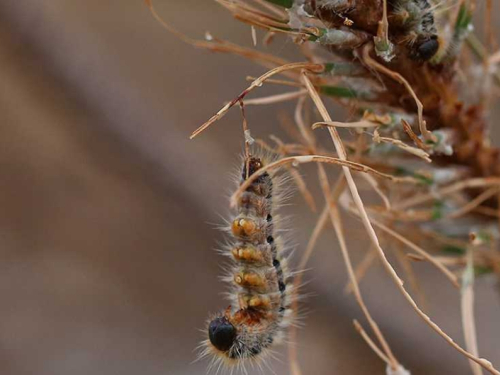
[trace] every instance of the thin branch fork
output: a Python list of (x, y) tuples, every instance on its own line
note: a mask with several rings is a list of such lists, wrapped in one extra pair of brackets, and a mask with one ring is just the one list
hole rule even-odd
[(275, 75), (286, 71), (298, 69), (305, 69), (316, 72), (321, 72), (324, 68), (324, 66), (320, 64), (314, 64), (307, 62), (300, 62), (296, 63), (292, 63), (277, 67), (267, 72), (252, 82), (250, 86), (234, 99), (227, 104), (206, 122), (191, 134), (190, 139), (192, 139), (201, 133), (214, 123), (223, 117), (229, 110), (231, 108), (240, 101), (247, 95), (256, 88), (261, 86), (268, 79)]

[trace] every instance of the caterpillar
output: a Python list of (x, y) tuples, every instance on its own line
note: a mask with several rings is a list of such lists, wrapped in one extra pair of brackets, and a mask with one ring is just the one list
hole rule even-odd
[(440, 46), (435, 23), (434, 12), (434, 8), (428, 0), (394, 0), (391, 5), (393, 7), (390, 18), (390, 25), (395, 26), (401, 30), (404, 35), (403, 40), (410, 46), (410, 55), (415, 59), (426, 61), (432, 58), (437, 52)]
[[(331, 29), (318, 40), (322, 44), (333, 44), (340, 48), (355, 48), (369, 40), (369, 34), (377, 33), (379, 22), (382, 17), (382, 1), (348, 0), (294, 0), (295, 8), (299, 9), (312, 17), (314, 15), (323, 21), (326, 21)], [(423, 61), (430, 60), (438, 51), (440, 46), (434, 14), (435, 7), (430, 0), (388, 0), (389, 31), (398, 44), (402, 44), (408, 46), (409, 56), (413, 59)], [(350, 20), (349, 25), (344, 24), (345, 20)]]
[[(248, 361), (255, 362), (269, 354), (271, 346), (283, 340), (285, 328), (290, 324), (293, 313), (291, 308), (293, 296), (284, 248), (284, 244), (277, 225), (278, 216), (275, 215), (275, 208), (280, 199), (280, 186), (284, 180), (271, 172), (264, 172), (256, 178), (238, 199), (237, 212), (230, 225), (231, 243), (225, 251), (232, 259), (230, 275), (224, 279), (232, 284), (230, 295), (231, 305), (224, 311), (217, 314), (210, 319), (206, 328), (208, 339), (203, 342), (204, 350), (200, 356), (213, 355), (212, 366), (218, 363), (218, 367), (224, 363), (228, 365), (244, 366)], [(240, 184), (264, 166), (263, 157), (249, 156), (244, 159)]]

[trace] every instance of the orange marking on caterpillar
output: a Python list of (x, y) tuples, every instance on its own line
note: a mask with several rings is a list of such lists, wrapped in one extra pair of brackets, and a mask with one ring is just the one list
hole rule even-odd
[[(279, 201), (279, 178), (272, 172), (264, 172), (253, 180), (237, 202), (237, 212), (230, 226), (233, 243), (228, 249), (234, 261), (232, 272), (233, 292), (232, 300), (237, 302), (238, 308), (230, 308), (211, 319), (208, 325), (208, 339), (202, 356), (212, 354), (215, 362), (223, 362), (229, 365), (243, 365), (248, 361), (258, 360), (265, 357), (266, 351), (284, 335), (284, 331), (289, 322), (293, 294), (287, 288), (289, 276), (283, 255), (282, 242), (277, 232), (277, 224), (274, 215), (274, 207)], [(250, 156), (244, 159), (240, 185), (265, 165), (261, 158)]]
[(248, 237), (255, 233), (257, 229), (257, 226), (254, 220), (241, 218), (239, 219), (235, 219), (232, 224), (232, 231), (235, 236), (240, 237)]

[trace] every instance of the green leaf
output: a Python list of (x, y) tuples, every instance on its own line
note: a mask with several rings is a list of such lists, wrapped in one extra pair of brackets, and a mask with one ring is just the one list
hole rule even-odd
[(286, 8), (291, 8), (293, 5), (294, 4), (294, 0), (265, 0), (267, 1), (274, 4), (285, 7)]
[(334, 62), (330, 63), (324, 63), (325, 70), (319, 74), (327, 74), (337, 76), (348, 76), (359, 75), (364, 73), (367, 71), (360, 65), (355, 63), (345, 62)]
[(457, 18), (455, 26), (455, 32), (457, 33), (461, 33), (467, 30), (472, 20), (472, 13), (468, 6), (467, 7), (465, 3), (461, 5)]
[(463, 255), (466, 253), (466, 249), (458, 246), (451, 245), (447, 245), (442, 248), (442, 251), (452, 254)]
[(406, 169), (402, 167), (397, 167), (395, 170), (395, 174), (398, 176), (409, 176), (413, 177), (418, 180), (424, 185), (430, 186), (434, 184), (434, 182), (433, 178), (427, 176), (419, 173), (415, 173)]
[(442, 210), (444, 206), (443, 202), (441, 201), (435, 201), (432, 211), (432, 220), (436, 220), (441, 219), (443, 215)]
[(491, 273), (494, 271), (491, 267), (483, 266), (474, 266), (474, 271), (475, 275), (482, 275)]
[(320, 93), (325, 95), (330, 96), (345, 98), (356, 98), (360, 97), (359, 93), (349, 88), (343, 87), (324, 85), (323, 85), (319, 87), (320, 89)]
[(425, 185), (430, 186), (434, 184), (434, 182), (433, 178), (417, 173), (414, 173), (413, 176), (415, 178)]

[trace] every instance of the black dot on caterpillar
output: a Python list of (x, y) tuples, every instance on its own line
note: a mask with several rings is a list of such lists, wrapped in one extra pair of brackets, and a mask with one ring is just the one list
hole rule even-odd
[[(208, 339), (203, 342), (204, 349), (200, 357), (212, 355), (212, 366), (219, 366), (223, 363), (229, 366), (243, 366), (247, 363), (254, 363), (264, 358), (270, 351), (270, 347), (282, 339), (293, 315), (291, 308), (294, 295), (288, 269), (284, 243), (279, 230), (279, 215), (275, 214), (276, 208), (281, 202), (283, 178), (274, 172), (264, 172), (254, 180), (238, 199), (237, 210), (230, 226), (231, 242), (225, 253), (231, 257), (232, 263), (226, 280), (231, 283), (230, 299), (231, 306), (211, 318), (207, 327)], [(243, 159), (240, 184), (267, 164), (265, 156), (250, 156)]]

